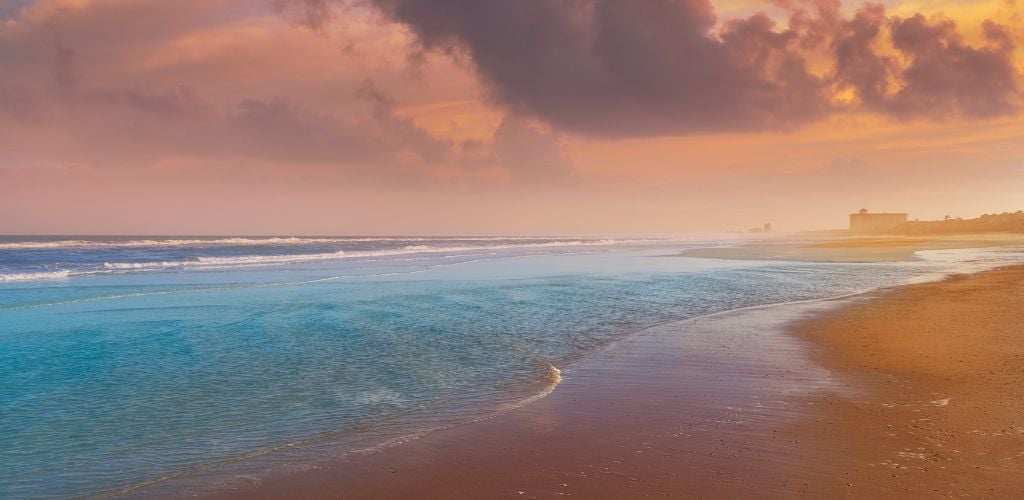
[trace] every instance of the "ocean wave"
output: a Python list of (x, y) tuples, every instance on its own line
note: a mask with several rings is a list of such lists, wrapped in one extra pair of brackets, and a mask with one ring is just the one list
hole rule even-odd
[[(565, 247), (596, 247), (650, 241), (637, 239), (609, 239), (565, 239), (528, 242), (511, 242), (503, 244), (498, 239), (488, 240), (497, 244), (461, 245), (436, 245), (444, 240), (425, 240), (425, 244), (412, 244), (390, 249), (351, 251), (340, 250), (322, 253), (301, 253), (265, 255), (215, 256), (198, 256), (175, 260), (149, 261), (107, 261), (96, 267), (48, 272), (28, 272), (0, 274), (0, 283), (65, 279), (78, 276), (89, 276), (116, 273), (175, 270), (210, 270), (283, 265), (346, 259), (396, 258), (400, 260), (415, 260), (443, 254), (441, 258), (492, 255), (504, 250), (560, 248)], [(451, 240), (459, 243), (468, 240)]]
[(14, 282), (31, 281), (56, 280), (66, 279), (71, 276), (71, 272), (67, 270), (59, 270), (61, 271), (45, 272), (32, 272), (22, 273), (0, 274), (0, 283)]
[(87, 240), (31, 241), (9, 242), (0, 243), (0, 250), (22, 250), (76, 248), (118, 248), (198, 246), (242, 246), (279, 245), (283, 246), (296, 245), (357, 243), (370, 242), (420, 242), (443, 241), (533, 241), (539, 240), (556, 242), (579, 239), (571, 237), (447, 237), (441, 238), (419, 237), (262, 237), (228, 237), (222, 238), (114, 240)]
[(224, 267), (255, 265), (268, 265), (283, 264), (321, 260), (330, 260), (342, 258), (346, 255), (344, 251), (339, 251), (330, 253), (310, 254), (274, 255), (261, 255), (226, 257), (197, 257), (186, 260), (177, 261), (104, 263), (103, 268), (113, 270), (151, 270), (196, 267)]
[(284, 237), (257, 238), (234, 238), (200, 239), (147, 239), (118, 241), (114, 240), (71, 240), (49, 241), (32, 241), (0, 243), (0, 249), (18, 250), (27, 249), (93, 248), (125, 248), (144, 247), (218, 245), (226, 246), (233, 245), (296, 245), (334, 242), (335, 239)]
[(356, 258), (366, 258), (415, 254), (456, 253), (486, 250), (500, 250), (586, 246), (605, 246), (617, 244), (628, 240), (603, 239), (605, 240), (578, 240), (502, 245), (431, 246), (427, 245), (410, 245), (394, 249), (370, 251), (341, 251), (311, 254), (267, 255), (253, 255), (222, 257), (198, 257), (176, 261), (132, 262), (107, 262), (103, 264), (103, 269), (119, 271), (136, 271), (205, 268), (248, 267), (266, 266)]

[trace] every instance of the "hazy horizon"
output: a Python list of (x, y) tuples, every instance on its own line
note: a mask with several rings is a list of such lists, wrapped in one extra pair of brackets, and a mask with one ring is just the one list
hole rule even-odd
[[(745, 234), (766, 236), (772, 234), (803, 233), (842, 231), (847, 229), (848, 221), (846, 214), (831, 227), (797, 228), (779, 227), (778, 223), (771, 220), (763, 221), (772, 224), (772, 230), (768, 234), (750, 231), (761, 227), (763, 223), (752, 223), (747, 227), (736, 226), (727, 228), (668, 232), (560, 232), (556, 231), (542, 232), (490, 232), (486, 231), (466, 232), (393, 232), (384, 231), (323, 233), (287, 231), (271, 232), (97, 232), (88, 233), (80, 232), (0, 232), (0, 237), (16, 237), (20, 236), (35, 237), (175, 237), (375, 237), (527, 237), (635, 237), (666, 238), (705, 235), (732, 235)], [(991, 211), (977, 214), (968, 214), (961, 218), (968, 219), (991, 213), (1003, 213), (998, 211)], [(923, 219), (911, 214), (910, 220), (940, 220), (945, 216)], [(1004, 212), (1014, 212), (1019, 211), (1009, 209)]]

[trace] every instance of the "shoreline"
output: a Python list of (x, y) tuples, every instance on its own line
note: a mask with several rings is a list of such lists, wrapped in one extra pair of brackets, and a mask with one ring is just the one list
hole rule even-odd
[[(762, 495), (777, 465), (775, 431), (808, 413), (794, 397), (844, 390), (834, 377), (811, 360), (811, 345), (785, 332), (787, 326), (860, 299), (864, 292), (844, 296), (746, 307), (706, 315), (647, 329), (612, 344), (565, 371), (564, 380), (549, 396), (507, 413), (431, 433), (373, 454), (347, 456), (319, 467), (215, 492), (213, 498), (338, 497), (423, 497), (424, 487), (437, 497), (486, 497), (539, 498), (572, 495), (591, 497), (628, 497), (657, 492), (671, 496), (701, 492), (706, 496), (728, 491), (735, 496)], [(746, 453), (757, 465), (760, 481), (749, 480), (750, 470), (736, 470), (736, 454)], [(729, 486), (697, 480), (709, 474), (732, 476)], [(774, 495), (783, 496), (793, 491), (786, 485), (772, 485)], [(645, 477), (652, 468), (660, 471), (657, 478)], [(588, 455), (579, 456), (578, 448), (589, 448)], [(654, 459), (634, 460), (645, 453)], [(815, 450), (816, 461), (824, 454)], [(617, 437), (609, 442), (607, 432)]]
[[(834, 450), (852, 446), (847, 442), (837, 443), (831, 432), (837, 408), (858, 401), (853, 395), (877, 393), (877, 381), (846, 369), (824, 354), (831, 345), (807, 331), (838, 321), (847, 311), (889, 301), (907, 290), (935, 288), (1019, 267), (1013, 266), (964, 276), (952, 274), (941, 281), (906, 285), (839, 297), (742, 308), (712, 314), (642, 331), (608, 346), (594, 358), (572, 366), (560, 388), (546, 398), (504, 414), (438, 431), (376, 453), (340, 458), (311, 470), (299, 471), (215, 493), (214, 498), (302, 496), (306, 497), (369, 496), (414, 497), (429, 491), (439, 497), (549, 497), (572, 495), (591, 497), (653, 496), (741, 496), (778, 497), (798, 494), (893, 493), (898, 490), (874, 480), (837, 482), (831, 479), (843, 467), (856, 469), (856, 458)], [(709, 336), (721, 319), (731, 334), (745, 320), (749, 330), (772, 330), (753, 350), (748, 336), (732, 335), (730, 347)], [(767, 340), (771, 352), (754, 360), (748, 356)], [(710, 392), (685, 376), (698, 376), (720, 392)], [(679, 342), (693, 342), (695, 333), (707, 345), (682, 348)], [(687, 433), (671, 416), (689, 416)], [(750, 382), (759, 377), (776, 377), (780, 382)], [(640, 460), (621, 452), (633, 446)], [(636, 407), (623, 411), (615, 402)], [(915, 457), (915, 451), (900, 450), (907, 457)], [(643, 414), (657, 422), (636, 418)]]
[[(437, 433), (456, 432), (464, 426), (481, 425), (493, 420), (503, 419), (548, 397), (562, 386), (562, 375), (573, 379), (579, 366), (597, 363), (611, 351), (634, 342), (648, 343), (652, 336), (678, 336), (681, 328), (688, 330), (700, 330), (702, 323), (733, 316), (744, 316), (743, 320), (764, 319), (762, 311), (779, 315), (773, 335), (780, 335), (782, 324), (836, 307), (845, 301), (856, 299), (874, 290), (853, 292), (837, 296), (746, 306), (714, 312), (633, 331), (614, 341), (600, 347), (586, 356), (558, 366), (551, 365), (543, 380), (547, 386), (502, 409), (476, 418), (391, 439), (365, 449), (347, 450), (332, 458), (327, 459), (326, 467), (330, 468), (346, 462), (361, 462), (369, 457), (411, 444)], [(184, 473), (181, 477), (158, 480), (148, 485), (140, 485), (104, 492), (109, 497), (161, 496), (230, 498), (237, 494), (248, 497), (254, 494), (270, 498), (279, 496), (260, 489), (264, 483), (273, 483), (291, 476), (308, 474), (310, 470), (325, 468), (324, 460), (311, 460), (307, 457), (283, 472), (279, 465), (269, 469), (261, 468), (257, 475), (226, 473), (213, 466), (198, 474)], [(555, 368), (558, 381), (549, 384), (552, 374), (550, 368)], [(195, 484), (189, 481), (197, 478), (203, 478)], [(712, 332), (704, 331), (700, 334), (706, 336)]]

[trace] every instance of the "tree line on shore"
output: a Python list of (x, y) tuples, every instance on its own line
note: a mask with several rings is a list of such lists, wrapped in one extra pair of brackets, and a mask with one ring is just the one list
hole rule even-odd
[(977, 218), (967, 219), (947, 217), (943, 220), (933, 221), (909, 221), (881, 232), (890, 234), (913, 235), (942, 234), (988, 233), (1024, 233), (1024, 209), (1014, 212), (1007, 212), (995, 214), (985, 214)]

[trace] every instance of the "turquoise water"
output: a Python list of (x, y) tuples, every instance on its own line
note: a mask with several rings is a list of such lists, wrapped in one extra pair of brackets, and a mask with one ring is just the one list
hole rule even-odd
[(669, 321), (746, 306), (836, 296), (898, 283), (959, 264), (958, 259), (906, 264), (821, 264), (717, 261), (677, 257), (684, 248), (731, 243), (710, 238), (685, 240), (336, 238), (305, 239), (171, 238), (5, 238), (0, 241), (0, 486), (0, 497), (89, 495), (239, 471), (251, 463), (260, 467), (377, 446), (397, 438), (493, 414), (551, 389), (553, 371), (630, 332)]

